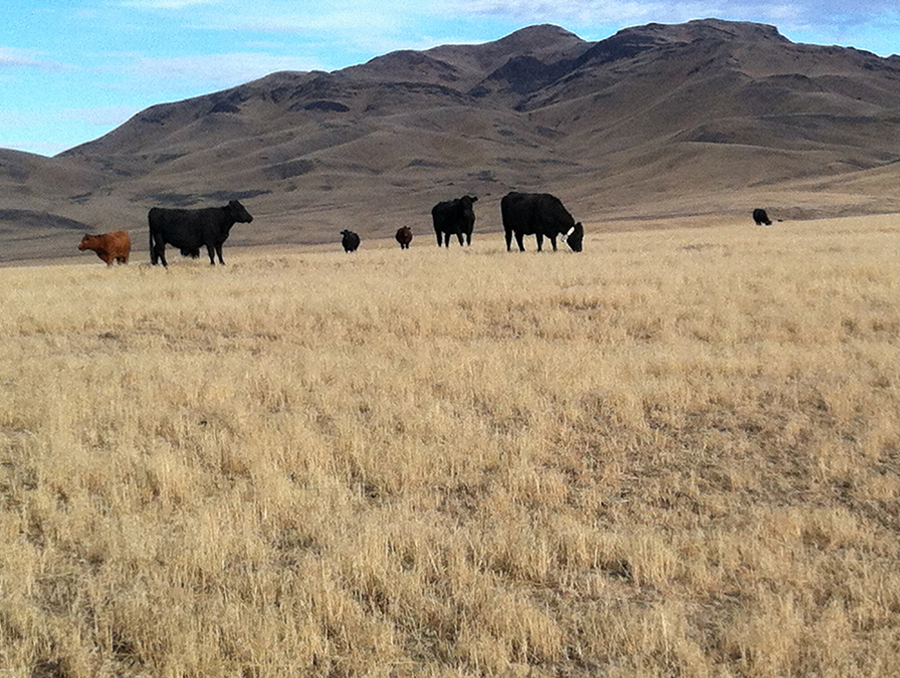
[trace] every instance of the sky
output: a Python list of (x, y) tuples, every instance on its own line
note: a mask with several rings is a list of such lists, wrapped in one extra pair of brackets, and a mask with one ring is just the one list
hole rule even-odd
[(50, 156), (104, 135), (150, 105), (184, 99), (232, 87), (276, 71), (337, 70), (398, 49), (425, 49), (443, 44), (468, 44), (496, 40), (524, 26), (542, 23), (557, 24), (587, 40), (602, 40), (622, 28), (654, 22), (673, 23), (708, 17), (773, 24), (793, 42), (851, 46), (885, 56), (900, 52), (900, 3), (896, 0), (762, 0), (560, 0), (349, 0), (345, 2), (272, 0), (6, 0), (0, 28), (0, 147)]

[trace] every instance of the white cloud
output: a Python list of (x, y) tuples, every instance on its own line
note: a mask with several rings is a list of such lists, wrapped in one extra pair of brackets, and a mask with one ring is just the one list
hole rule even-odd
[(218, 0), (126, 0), (120, 3), (123, 7), (142, 9), (171, 9), (178, 10), (197, 6), (218, 4)]
[(207, 29), (233, 31), (245, 33), (294, 34), (299, 35), (324, 34), (345, 34), (382, 32), (395, 30), (403, 23), (403, 19), (396, 19), (393, 12), (387, 13), (374, 6), (361, 8), (357, 11), (322, 9), (316, 12), (280, 11), (265, 13), (243, 10), (205, 17), (197, 26)]
[(46, 71), (52, 71), (57, 72), (71, 69), (72, 67), (56, 61), (42, 58), (41, 53), (29, 50), (0, 47), (0, 68), (34, 68)]
[[(585, 25), (615, 23), (619, 24), (638, 21), (679, 22), (694, 18), (728, 18), (755, 21), (778, 21), (803, 22), (819, 25), (835, 22), (866, 23), (875, 20), (875, 15), (896, 12), (896, 0), (869, 0), (865, 3), (849, 3), (844, 0), (796, 0), (792, 2), (753, 3), (746, 0), (474, 0), (440, 0), (428, 7), (437, 15), (437, 9), (449, 16), (478, 16), (506, 19), (522, 23), (548, 22), (562, 24)], [(427, 7), (420, 10), (424, 13), (430, 11)]]
[[(434, 45), (422, 43), (413, 20), (396, 12), (394, 6), (388, 13), (368, 2), (368, 6), (359, 6), (357, 12), (343, 8), (336, 10), (324, 8), (316, 13), (278, 10), (268, 13), (253, 12), (248, 8), (193, 20), (194, 27), (202, 30), (223, 31), (246, 36), (269, 36), (276, 40), (282, 39), (289, 44), (300, 45), (304, 54), (320, 54), (320, 58), (306, 57), (307, 66), (296, 70), (320, 69), (328, 70), (349, 65), (341, 55), (349, 51), (355, 55), (364, 54), (374, 55), (401, 48), (426, 48)], [(258, 39), (245, 42), (247, 46), (258, 43)]]
[(477, 15), (511, 19), (523, 23), (538, 23), (543, 22), (562, 23), (571, 22), (582, 24), (615, 22), (654, 17), (660, 15), (665, 8), (664, 3), (644, 2), (629, 0), (618, 2), (597, 2), (589, 0), (571, 0), (563, 2), (557, 2), (545, 0), (519, 1), (515, 0), (471, 0), (467, 2), (448, 1), (452, 11)]

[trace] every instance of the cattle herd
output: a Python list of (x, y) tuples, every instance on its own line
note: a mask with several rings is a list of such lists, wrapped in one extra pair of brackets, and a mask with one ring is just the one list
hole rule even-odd
[[(152, 264), (168, 265), (165, 254), (166, 244), (176, 247), (183, 255), (198, 259), (202, 247), (206, 248), (212, 266), (216, 258), (223, 265), (222, 247), (235, 223), (250, 223), (254, 219), (239, 201), (233, 199), (226, 206), (197, 209), (172, 209), (152, 207), (148, 214), (150, 254)], [(525, 251), (523, 237), (534, 234), (538, 251), (542, 250), (544, 237), (550, 240), (553, 250), (557, 251), (557, 237), (575, 252), (583, 251), (584, 225), (575, 221), (557, 197), (547, 193), (530, 193), (510, 192), (501, 199), (501, 213), (507, 252), (514, 237), (520, 251)], [(460, 245), (470, 245), (475, 221), (474, 204), (478, 197), (467, 195), (456, 199), (440, 202), (432, 208), (432, 220), (438, 247), (449, 247), (451, 237), (455, 235)], [(98, 235), (85, 234), (77, 249), (92, 250), (109, 266), (116, 262), (126, 264), (130, 253), (130, 237), (124, 230)], [(341, 245), (346, 253), (357, 251), (361, 242), (360, 235), (350, 230), (341, 230)], [(409, 249), (414, 234), (407, 225), (397, 230), (395, 238), (402, 249)], [(755, 225), (772, 225), (765, 209), (756, 208), (752, 214)]]

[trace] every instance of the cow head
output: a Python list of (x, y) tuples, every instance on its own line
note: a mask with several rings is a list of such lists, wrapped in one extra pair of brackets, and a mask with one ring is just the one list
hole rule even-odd
[(228, 204), (227, 208), (235, 222), (246, 223), (252, 222), (253, 218), (240, 202), (236, 200), (232, 200)]
[(91, 249), (95, 242), (96, 236), (85, 234), (82, 240), (78, 246), (79, 251), (83, 251), (87, 249)]
[(583, 248), (584, 229), (582, 223), (578, 221), (565, 235), (565, 241), (572, 251), (577, 252), (581, 252)]

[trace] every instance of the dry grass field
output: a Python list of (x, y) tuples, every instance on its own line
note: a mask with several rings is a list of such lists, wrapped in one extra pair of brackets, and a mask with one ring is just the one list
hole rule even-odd
[(501, 235), (478, 236), (469, 250), (438, 250), (429, 236), (417, 236), (410, 251), (366, 245), (354, 255), (318, 250), (226, 250), (226, 268), (175, 258), (168, 272), (140, 262), (109, 270), (98, 261), (0, 271), (0, 676), (133, 676), (683, 676), (688, 677), (895, 676), (900, 654), (900, 216), (872, 216), (819, 222), (599, 234), (589, 230), (584, 253), (506, 254)]

